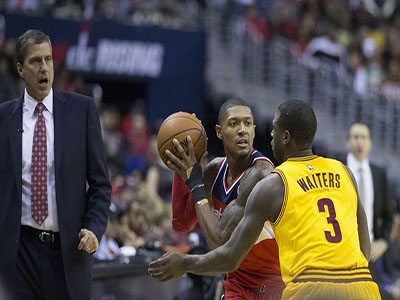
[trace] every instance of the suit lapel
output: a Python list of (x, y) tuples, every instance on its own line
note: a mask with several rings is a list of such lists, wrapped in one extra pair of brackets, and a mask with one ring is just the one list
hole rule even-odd
[[(378, 193), (376, 193), (380, 190), (378, 184), (379, 184), (378, 175), (378, 170), (374, 165), (370, 164), (370, 167), (372, 176), (374, 192), (373, 199), (373, 201), (374, 215), (377, 211), (378, 213), (379, 205), (379, 201), (377, 198)], [(375, 217), (374, 218), (375, 220)]]
[(18, 193), (20, 199), (21, 199), (22, 189), (22, 112), (23, 96), (18, 98), (13, 107), (10, 111), (8, 122), (8, 131), (13, 164), (15, 173)]
[(54, 90), (53, 91), (54, 118), (54, 140), (55, 162), (55, 171), (56, 179), (59, 172), (63, 148), (63, 144), (66, 127), (66, 120), (68, 119), (69, 109), (65, 98), (61, 92)]

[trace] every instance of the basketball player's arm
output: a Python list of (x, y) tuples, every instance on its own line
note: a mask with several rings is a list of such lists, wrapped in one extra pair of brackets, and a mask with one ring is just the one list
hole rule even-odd
[(219, 222), (218, 218), (214, 211), (214, 209), (211, 192), (212, 186), (218, 171), (218, 167), (223, 159), (221, 158), (215, 158), (210, 162), (204, 170), (203, 177), (203, 184), (204, 182), (207, 198), (199, 200), (195, 204), (195, 208), (198, 222), (206, 240), (209, 248), (212, 249), (216, 248), (219, 244), (220, 239), (218, 230)]
[(367, 219), (364, 209), (359, 197), (357, 184), (354, 176), (350, 169), (346, 167), (349, 173), (353, 183), (355, 189), (357, 194), (357, 216), (358, 230), (360, 246), (361, 250), (368, 261), (370, 260), (371, 248), (370, 240), (369, 235)]
[[(173, 141), (180, 158), (169, 151), (165, 151), (168, 157), (167, 166), (171, 169), (175, 171), (173, 186), (172, 199), (173, 219), (172, 223), (175, 230), (180, 231), (188, 231), (194, 225), (193, 222), (197, 220), (206, 239), (208, 246), (212, 249), (222, 244), (219, 229), (219, 221), (217, 216), (214, 212), (211, 191), (213, 183), (218, 171), (218, 168), (223, 158), (215, 158), (204, 168), (202, 174), (198, 167), (192, 168), (196, 163), (196, 159), (194, 154), (193, 145), (189, 135), (188, 142), (189, 153), (187, 155), (181, 146), (177, 141)], [(200, 176), (200, 180), (196, 179), (196, 186), (204, 185), (199, 189), (203, 189), (202, 197), (194, 199), (189, 187), (184, 182), (193, 177), (196, 172), (196, 178)], [(243, 215), (243, 210), (238, 214), (241, 218)], [(235, 223), (235, 227), (240, 220)]]
[[(189, 177), (194, 165), (196, 162), (193, 146), (190, 136), (188, 136), (189, 148), (189, 154), (187, 155), (177, 140), (172, 140), (181, 157), (180, 159), (171, 152), (167, 150), (165, 153), (168, 158), (166, 165), (174, 172), (174, 176), (172, 188), (172, 225), (175, 231), (180, 232), (187, 232), (193, 228), (193, 227), (198, 221), (196, 213), (194, 199), (190, 189), (185, 182)], [(202, 156), (201, 165), (207, 165), (207, 152)]]
[(159, 259), (149, 264), (149, 271), (152, 276), (161, 281), (169, 280), (180, 277), (185, 273), (192, 273), (202, 275), (213, 275), (231, 272), (236, 270), (251, 248), (257, 239), (267, 218), (276, 219), (279, 214), (282, 205), (284, 192), (284, 186), (278, 174), (272, 174), (255, 185), (249, 196), (243, 217), (229, 239), (227, 243), (204, 255), (188, 255), (175, 252), (169, 252), (165, 254)]
[[(210, 249), (214, 249), (228, 240), (232, 232), (239, 222), (243, 215), (244, 211), (244, 205), (237, 205), (235, 200), (230, 203), (224, 211), (223, 218), (220, 223), (216, 214), (215, 214), (212, 200), (211, 189), (218, 170), (218, 167), (222, 159), (216, 158), (210, 162), (204, 170), (203, 177), (203, 181), (207, 197), (196, 202), (194, 202), (193, 196), (183, 179), (181, 174), (175, 171), (172, 192), (172, 205), (173, 217), (172, 224), (174, 229), (179, 232), (185, 232), (191, 229), (194, 224), (198, 222)], [(231, 229), (227, 237), (228, 230), (224, 230), (225, 226)], [(171, 155), (171, 161), (176, 160)], [(223, 226), (220, 225), (223, 221)]]
[(258, 161), (250, 168), (245, 172), (240, 182), (240, 186), (237, 199), (230, 202), (226, 207), (220, 220), (218, 218), (214, 211), (211, 192), (212, 186), (218, 170), (218, 167), (222, 160), (221, 158), (216, 158), (206, 167), (203, 176), (203, 182), (205, 186), (208, 198), (207, 200), (197, 201), (195, 205), (196, 213), (199, 224), (210, 249), (214, 249), (228, 241), (232, 233), (242, 218), (243, 217), (247, 199), (251, 191), (257, 183), (268, 175), (272, 170), (272, 165), (265, 161)]
[[(203, 205), (196, 204), (196, 213), (202, 230), (205, 236), (210, 249), (213, 249), (226, 243), (243, 217), (248, 197), (256, 184), (270, 174), (273, 168), (269, 162), (265, 161), (256, 161), (253, 167), (249, 168), (244, 174), (241, 180), (237, 198), (229, 203), (225, 209), (219, 222), (215, 223), (211, 218), (215, 219), (216, 215), (211, 216), (208, 208)], [(207, 231), (207, 235), (205, 232), (205, 227)]]
[(178, 172), (174, 172), (174, 175), (172, 189), (172, 225), (174, 230), (178, 232), (187, 232), (192, 229), (194, 225), (198, 222), (193, 197), (189, 189)]

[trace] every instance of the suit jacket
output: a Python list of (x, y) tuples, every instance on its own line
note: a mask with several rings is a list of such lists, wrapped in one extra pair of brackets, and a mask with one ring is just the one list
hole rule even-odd
[[(384, 239), (389, 242), (390, 231), (391, 233), (393, 214), (394, 204), (393, 200), (390, 195), (389, 186), (385, 169), (370, 163), (371, 172), (372, 174), (374, 191), (373, 208), (373, 227), (374, 239)], [(347, 154), (345, 155), (338, 155), (337, 157), (347, 166)]]
[(373, 226), (374, 238), (378, 239), (382, 238), (389, 242), (390, 231), (391, 232), (394, 209), (394, 204), (393, 200), (390, 195), (388, 182), (385, 169), (370, 163), (370, 166), (373, 179), (374, 191), (374, 203)]
[[(108, 175), (99, 119), (95, 105), (91, 98), (81, 95), (53, 90), (53, 97), (56, 198), (60, 236), (64, 267), (68, 291), (72, 299), (90, 299), (92, 276), (93, 255), (77, 249), (79, 241), (78, 236), (80, 229), (86, 228), (92, 231), (100, 241), (107, 224), (107, 214), (110, 203), (111, 191)], [(14, 280), (20, 231), (22, 198), (21, 194), (22, 184), (22, 114), (23, 96), (16, 99), (0, 104), (0, 240), (0, 276), (12, 284)]]

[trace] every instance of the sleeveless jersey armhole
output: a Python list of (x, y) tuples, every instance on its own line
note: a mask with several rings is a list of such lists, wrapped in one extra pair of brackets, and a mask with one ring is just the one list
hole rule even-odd
[(289, 189), (288, 185), (287, 180), (283, 172), (279, 169), (275, 169), (274, 171), (273, 169), (273, 173), (277, 173), (280, 177), (284, 185), (284, 197), (281, 209), (279, 214), (276, 220), (275, 221), (271, 220), (271, 225), (275, 227), (277, 227), (284, 214), (288, 199), (288, 193)]
[[(342, 162), (339, 162), (339, 163), (342, 167), (344, 169), (345, 173), (346, 174), (349, 181), (350, 181), (351, 185), (353, 188), (357, 196), (358, 194), (358, 192), (354, 184), (348, 169), (346, 167)], [(356, 205), (358, 205), (358, 201), (356, 200), (357, 201)]]

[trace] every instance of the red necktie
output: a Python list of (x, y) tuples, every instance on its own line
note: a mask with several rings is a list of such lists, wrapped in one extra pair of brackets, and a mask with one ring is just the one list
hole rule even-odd
[(48, 214), (47, 189), (47, 153), (46, 132), (46, 128), (43, 113), (45, 107), (43, 103), (38, 103), (35, 110), (38, 116), (35, 126), (33, 139), (32, 152), (31, 193), (31, 209), (33, 218), (40, 226), (46, 218)]

